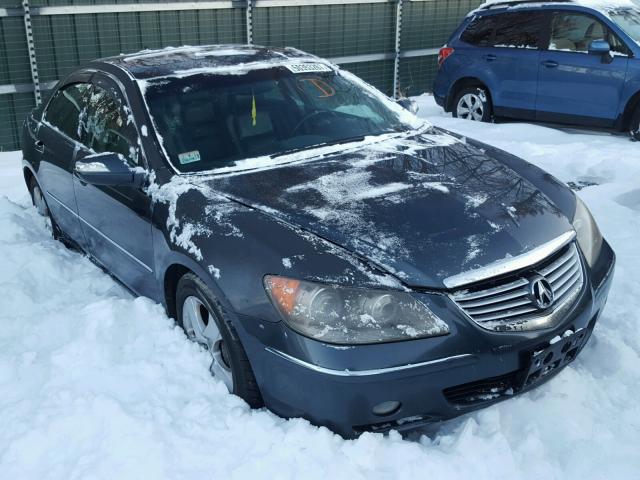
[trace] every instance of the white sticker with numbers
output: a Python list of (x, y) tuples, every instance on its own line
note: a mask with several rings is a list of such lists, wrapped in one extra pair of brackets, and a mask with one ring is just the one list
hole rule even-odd
[(298, 64), (287, 64), (284, 66), (294, 74), (305, 73), (328, 72), (334, 71), (327, 65), (320, 63), (302, 63)]

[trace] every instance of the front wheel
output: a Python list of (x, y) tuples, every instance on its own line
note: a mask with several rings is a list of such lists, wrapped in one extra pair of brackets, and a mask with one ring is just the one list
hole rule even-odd
[(184, 275), (178, 283), (176, 294), (177, 317), (179, 325), (183, 328), (189, 339), (200, 344), (209, 351), (212, 361), (210, 368), (212, 374), (217, 378), (222, 381), (229, 391), (244, 399), (251, 407), (256, 408), (263, 406), (262, 398), (250, 364), (243, 347), (235, 331), (225, 318), (224, 311), (207, 285), (194, 274), (190, 273)]
[(482, 87), (467, 87), (458, 92), (454, 100), (453, 117), (458, 118), (482, 122), (490, 122), (492, 115), (492, 110), (488, 92)]
[(631, 120), (630, 127), (630, 132), (631, 138), (635, 141), (640, 141), (640, 105), (638, 105)]

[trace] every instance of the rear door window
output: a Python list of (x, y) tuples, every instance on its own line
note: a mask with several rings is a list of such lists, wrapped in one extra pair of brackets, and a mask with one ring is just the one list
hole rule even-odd
[(480, 17), (472, 21), (461, 36), (461, 40), (472, 45), (483, 47), (490, 46), (493, 37), (494, 27), (494, 20), (495, 16), (489, 16), (485, 17)]
[(82, 126), (82, 119), (85, 114), (91, 93), (91, 85), (86, 83), (78, 83), (67, 85), (56, 92), (48, 105), (44, 115), (44, 120), (58, 130), (74, 140), (82, 142), (85, 141)]
[(492, 45), (498, 47), (521, 48), (538, 49), (541, 36), (542, 15), (537, 12), (527, 11), (523, 12), (506, 13), (497, 16), (495, 24), (495, 31)]

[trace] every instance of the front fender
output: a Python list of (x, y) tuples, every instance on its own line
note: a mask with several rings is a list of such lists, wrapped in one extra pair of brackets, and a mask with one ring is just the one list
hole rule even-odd
[(217, 194), (204, 184), (196, 182), (187, 183), (180, 177), (176, 177), (165, 186), (150, 189), (154, 201), (154, 223), (157, 233), (153, 237), (159, 285), (163, 285), (165, 272), (174, 264), (181, 265), (199, 275), (216, 294), (224, 307), (237, 314), (274, 322), (281, 321), (264, 290), (263, 279), (266, 274), (271, 274), (322, 282), (376, 288), (403, 288), (400, 282), (387, 273), (377, 270), (341, 247), (290, 224), (272, 212), (258, 210)]

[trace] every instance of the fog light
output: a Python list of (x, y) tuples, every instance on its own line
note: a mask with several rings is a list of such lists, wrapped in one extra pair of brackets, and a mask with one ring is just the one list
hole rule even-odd
[(387, 416), (397, 412), (401, 408), (401, 403), (397, 401), (385, 401), (375, 406), (372, 410), (373, 413), (378, 416)]

